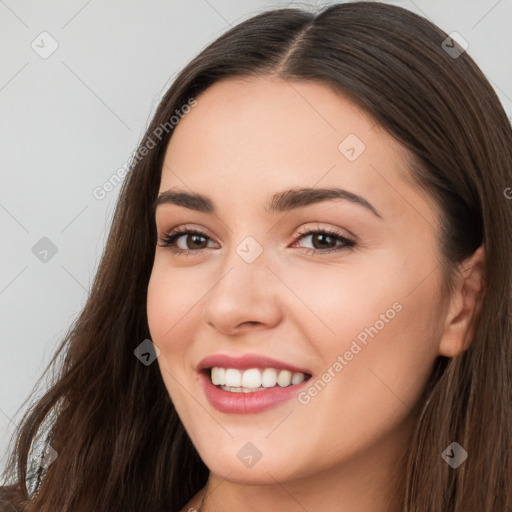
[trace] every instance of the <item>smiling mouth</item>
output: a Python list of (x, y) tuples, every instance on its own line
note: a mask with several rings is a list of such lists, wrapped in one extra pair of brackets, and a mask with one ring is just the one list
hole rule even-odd
[(263, 392), (270, 389), (289, 387), (293, 386), (311, 378), (311, 375), (303, 372), (293, 372), (283, 369), (278, 369), (269, 367), (265, 368), (252, 368), (241, 370), (234, 368), (217, 367), (206, 368), (204, 371), (214, 386), (225, 391), (236, 393), (240, 393)]

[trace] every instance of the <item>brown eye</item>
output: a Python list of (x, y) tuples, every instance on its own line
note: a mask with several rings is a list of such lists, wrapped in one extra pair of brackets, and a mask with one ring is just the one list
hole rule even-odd
[(189, 254), (200, 251), (207, 248), (210, 238), (200, 231), (180, 229), (163, 236), (160, 240), (160, 246), (169, 249), (174, 252), (180, 254)]
[(300, 236), (299, 241), (310, 239), (310, 243), (313, 247), (302, 247), (307, 251), (314, 253), (318, 253), (322, 254), (339, 251), (346, 249), (351, 248), (356, 246), (356, 242), (345, 237), (339, 233), (327, 230), (311, 230), (305, 232)]
[(311, 235), (314, 248), (319, 249), (331, 248), (336, 246), (336, 239), (332, 236), (321, 233), (316, 233)]
[(194, 234), (186, 234), (179, 237), (177, 241), (182, 238), (186, 239), (185, 246), (187, 247), (179, 247), (179, 243), (177, 244), (180, 249), (200, 249), (204, 248), (207, 244), (205, 236)]

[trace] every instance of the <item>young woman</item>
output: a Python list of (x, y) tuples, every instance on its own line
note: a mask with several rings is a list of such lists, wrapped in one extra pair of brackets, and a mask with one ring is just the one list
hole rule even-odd
[[(407, 10), (381, 3), (357, 2), (333, 5), (315, 15), (298, 9), (271, 10), (241, 23), (212, 43), (182, 71), (162, 100), (124, 182), (108, 242), (86, 306), (56, 355), (64, 354), (59, 377), (23, 420), (2, 493), (4, 510), (77, 512), (293, 510), (352, 512), (504, 512), (512, 510), (511, 374), (512, 130), (493, 88), (461, 46), (432, 24)], [(34, 462), (36, 440), (44, 442), (39, 461)]]

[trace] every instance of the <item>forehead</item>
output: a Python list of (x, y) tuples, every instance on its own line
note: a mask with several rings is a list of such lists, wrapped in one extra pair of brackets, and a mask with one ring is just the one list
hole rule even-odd
[(364, 111), (348, 99), (323, 83), (287, 81), (277, 78), (257, 78), (229, 78), (217, 82), (197, 97), (198, 105), (181, 119), (174, 131), (165, 155), (160, 192), (175, 187), (193, 190), (224, 202), (248, 206), (254, 202), (264, 208), (270, 196), (276, 192), (294, 187), (340, 187), (365, 197), (379, 210), (391, 217), (409, 212), (412, 202), (419, 213), (435, 222), (431, 206), (422, 198), (424, 194), (400, 178), (400, 172), (407, 172), (408, 152)]

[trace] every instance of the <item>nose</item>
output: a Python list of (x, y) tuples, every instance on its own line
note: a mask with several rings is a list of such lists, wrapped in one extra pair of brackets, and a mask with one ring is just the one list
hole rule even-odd
[(275, 327), (282, 320), (282, 310), (279, 295), (282, 291), (279, 287), (280, 283), (273, 272), (267, 266), (268, 261), (264, 252), (254, 261), (250, 263), (245, 261), (233, 250), (232, 254), (227, 258), (219, 271), (219, 277), (205, 298), (202, 311), (202, 318), (205, 323), (216, 330), (226, 335), (244, 334), (249, 329), (265, 329)]

